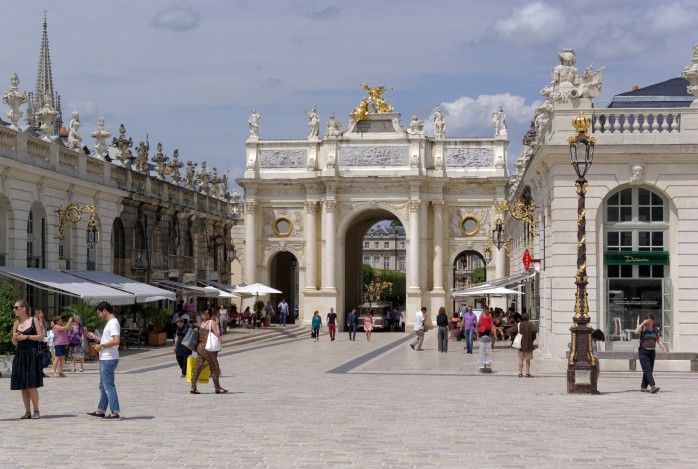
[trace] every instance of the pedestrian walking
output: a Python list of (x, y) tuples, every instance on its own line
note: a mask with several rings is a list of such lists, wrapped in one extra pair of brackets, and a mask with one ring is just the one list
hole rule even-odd
[(84, 372), (85, 350), (85, 336), (86, 330), (81, 320), (80, 316), (73, 316), (73, 323), (68, 331), (69, 343), (69, 352), (73, 365), (73, 372), (76, 372), (77, 364), (79, 361), (80, 365), (80, 372)]
[(283, 297), (281, 301), (277, 306), (277, 310), (279, 314), (279, 324), (284, 326), (286, 325), (287, 317), (289, 310), (289, 306), (285, 299)]
[(641, 392), (648, 392), (648, 386), (650, 386), (649, 393), (655, 393), (661, 389), (657, 386), (653, 377), (653, 373), (655, 358), (655, 351), (657, 344), (663, 351), (667, 357), (669, 353), (661, 338), (661, 333), (658, 328), (654, 326), (655, 316), (652, 314), (647, 314), (644, 321), (636, 328), (634, 332), (640, 335), (640, 340), (638, 354), (638, 358), (642, 367), (643, 375), (641, 386)]
[(479, 351), (479, 356), (480, 372), (491, 372), (492, 348), (492, 315), (485, 304), (483, 311), (478, 319), (476, 327), (478, 331)]
[(358, 318), (355, 307), (347, 317), (347, 328), (349, 335), (349, 341), (356, 341), (356, 331)]
[(72, 325), (73, 319), (72, 317), (68, 319), (68, 323), (64, 325), (61, 317), (57, 315), (53, 319), (53, 324), (52, 329), (54, 333), (54, 347), (55, 355), (52, 373), (52, 377), (65, 377), (63, 371), (66, 358), (69, 351), (69, 342), (68, 331)]
[(193, 369), (190, 394), (201, 394), (197, 389), (197, 380), (204, 366), (204, 361), (209, 364), (211, 376), (213, 380), (216, 394), (227, 393), (228, 391), (220, 386), (219, 380), (220, 376), (220, 369), (217, 358), (213, 352), (206, 350), (206, 344), (208, 339), (208, 335), (212, 333), (220, 340), (220, 331), (217, 318), (213, 317), (209, 310), (204, 310), (204, 320), (199, 331), (199, 343), (197, 347), (197, 352), (198, 356)]
[(445, 307), (441, 306), (439, 309), (436, 319), (438, 329), (437, 332), (437, 347), (439, 352), (447, 353), (448, 348), (449, 324), (449, 320), (446, 311)]
[(320, 330), (322, 322), (319, 312), (319, 311), (316, 310), (313, 316), (311, 321), (312, 331), (312, 337), (316, 342), (319, 341)]
[[(99, 387), (100, 395), (97, 411), (88, 413), (88, 415), (102, 418), (106, 420), (118, 420), (120, 416), (120, 409), (115, 382), (115, 371), (119, 362), (119, 346), (121, 334), (119, 320), (115, 317), (113, 306), (107, 302), (101, 302), (95, 308), (100, 319), (107, 322), (100, 337), (88, 332), (88, 337), (94, 340), (99, 339), (99, 344), (92, 345), (93, 350), (99, 353), (100, 375)], [(111, 415), (106, 415), (107, 407), (111, 410)]]
[(597, 372), (597, 381), (600, 374), (600, 365), (598, 351), (599, 353), (599, 343), (605, 341), (605, 335), (601, 329), (596, 329), (591, 333), (592, 341), (592, 354), (596, 360), (595, 368)]
[(174, 345), (173, 350), (174, 352), (181, 371), (181, 378), (186, 378), (187, 370), (187, 358), (192, 354), (192, 350), (182, 344), (182, 342), (189, 328), (187, 320), (182, 317), (178, 317), (176, 324), (176, 328), (174, 338)]
[(523, 378), (523, 366), (525, 360), (526, 366), (526, 378), (532, 378), (533, 376), (530, 372), (530, 366), (533, 355), (534, 345), (533, 343), (536, 337), (536, 330), (534, 325), (530, 322), (528, 313), (524, 313), (522, 316), (522, 321), (516, 326), (517, 330), (522, 336), (521, 343), (521, 347), (518, 351), (519, 361), (519, 377)]
[(422, 307), (420, 311), (415, 314), (414, 331), (416, 335), (416, 339), (409, 345), (413, 350), (422, 351), (422, 347), (424, 339), (424, 323), (426, 319), (427, 315), (427, 307)]
[(337, 316), (335, 312), (334, 313), (334, 308), (331, 307), (329, 312), (327, 316), (327, 324), (330, 337), (331, 341), (335, 341), (336, 331), (336, 322)]
[(473, 354), (473, 338), (477, 321), (477, 316), (473, 313), (472, 306), (468, 306), (466, 311), (463, 317), (463, 327), (464, 333), (466, 340), (466, 349), (468, 354)]
[[(43, 387), (43, 374), (39, 349), (39, 343), (44, 340), (43, 315), (40, 310), (36, 310), (36, 318), (31, 317), (31, 309), (26, 300), (17, 300), (12, 308), (16, 319), (13, 324), (11, 343), (18, 348), (13, 360), (10, 386), (11, 390), (20, 390), (25, 410), (20, 419), (40, 419), (38, 388)], [(34, 412), (32, 416), (30, 405), (33, 406)]]
[(369, 310), (365, 313), (364, 318), (364, 331), (366, 335), (368, 341), (370, 341), (374, 325), (373, 322), (373, 316), (370, 310)]

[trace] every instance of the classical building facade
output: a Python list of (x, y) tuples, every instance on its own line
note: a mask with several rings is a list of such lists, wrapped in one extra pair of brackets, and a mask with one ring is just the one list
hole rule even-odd
[(362, 250), (363, 264), (368, 265), (375, 269), (381, 269), (401, 272), (405, 272), (406, 268), (406, 239), (404, 227), (394, 225), (390, 226), (378, 225), (371, 228), (364, 237), (362, 243)]
[(527, 285), (523, 304), (540, 324), (539, 346), (545, 356), (558, 359), (566, 357), (575, 308), (577, 245), (578, 197), (575, 186), (576, 175), (570, 162), (568, 138), (576, 132), (571, 122), (583, 112), (590, 120), (590, 133), (596, 140), (593, 162), (586, 176), (586, 260), (588, 304), (592, 327), (602, 329), (607, 337), (606, 350), (637, 350), (638, 338), (632, 331), (650, 313), (655, 315), (664, 340), (672, 351), (696, 351), (698, 347), (698, 322), (696, 282), (698, 275), (695, 266), (698, 261), (697, 221), (698, 131), (698, 46), (693, 49), (693, 63), (684, 70), (684, 84), (673, 80), (616, 96), (608, 108), (594, 106), (593, 99), (601, 85), (601, 71), (586, 70), (582, 75), (576, 68), (574, 51), (568, 48), (559, 54), (560, 64), (554, 69), (551, 83), (542, 90), (547, 102), (539, 108), (511, 179), (508, 198), (510, 206), (522, 200), (535, 205), (533, 224), (523, 223), (505, 214), (506, 231), (513, 238), (509, 273), (522, 272), (521, 259), (527, 249), (538, 273)]
[[(134, 154), (131, 150), (133, 143), (123, 124), (109, 146), (106, 141), (111, 135), (101, 118), (90, 135), (95, 139), (94, 151), (84, 145), (79, 114), (73, 112), (68, 131), (57, 134), (55, 123), (60, 117), (52, 99), (42, 100), (39, 108), (29, 109), (28, 125), (20, 125), (25, 105), (32, 105), (27, 92), (21, 91), (16, 73), (10, 80), (11, 89), (3, 93), (3, 102), (11, 108), (7, 115), (11, 122), (0, 121), (0, 267), (111, 272), (147, 283), (162, 281), (196, 285), (212, 282), (232, 284), (231, 267), (235, 265), (232, 230), (242, 217), (239, 196), (228, 194), (226, 178), (218, 175), (216, 169), (208, 170), (204, 161), (196, 171), (193, 163), (180, 161), (177, 149), (169, 158), (161, 145), (151, 155), (149, 142), (140, 142)], [(51, 293), (36, 278), (18, 284), (32, 306), (42, 308), (50, 315), (70, 300), (61, 292)], [(54, 96), (45, 22), (36, 95)]]
[[(426, 305), (432, 312), (445, 304), (452, 282), (453, 265), (464, 252), (483, 257), (494, 222), (494, 206), (506, 198), (508, 140), (503, 114), (495, 117), (495, 135), (487, 138), (446, 138), (444, 117), (438, 107), (434, 114), (435, 137), (426, 136), (423, 122), (415, 115), (405, 128), (400, 124), (398, 115), (380, 96), (381, 89), (364, 86), (369, 94), (354, 111), (346, 130), (331, 114), (324, 136), (320, 138), (319, 119), (315, 109), (308, 113), (310, 133), (306, 140), (268, 141), (259, 138), (259, 113), (254, 110), (250, 118), (250, 136), (246, 144), (246, 173), (238, 182), (245, 190), (245, 229), (244, 276), (247, 283), (261, 282), (271, 284), (298, 305), (302, 321), (308, 322), (314, 310), (326, 311), (333, 306), (343, 318), (347, 311), (362, 302), (361, 277), (362, 245), (366, 231), (379, 220), (398, 219), (405, 229), (406, 310), (412, 312)], [(504, 275), (506, 259), (502, 252), (490, 267), (493, 276)]]

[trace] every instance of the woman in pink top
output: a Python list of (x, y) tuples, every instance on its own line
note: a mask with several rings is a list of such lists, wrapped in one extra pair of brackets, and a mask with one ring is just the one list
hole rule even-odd
[(54, 341), (55, 359), (53, 365), (52, 375), (54, 378), (58, 376), (65, 377), (63, 371), (69, 344), (69, 339), (67, 331), (69, 330), (72, 324), (73, 319), (72, 316), (64, 326), (61, 316), (54, 316), (52, 329), (54, 334)]
[(371, 340), (371, 335), (373, 328), (373, 317), (370, 311), (370, 310), (365, 313), (364, 318), (364, 330), (369, 341)]

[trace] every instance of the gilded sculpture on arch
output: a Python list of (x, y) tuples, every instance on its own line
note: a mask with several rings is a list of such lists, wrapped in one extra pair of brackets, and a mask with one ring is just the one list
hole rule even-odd
[(362, 97), (361, 103), (351, 113), (352, 117), (355, 122), (365, 119), (370, 112), (375, 112), (379, 114), (385, 114), (394, 110), (393, 106), (389, 105), (381, 96), (386, 90), (386, 86), (379, 86), (373, 87), (362, 83), (361, 87), (368, 93), (369, 97)]

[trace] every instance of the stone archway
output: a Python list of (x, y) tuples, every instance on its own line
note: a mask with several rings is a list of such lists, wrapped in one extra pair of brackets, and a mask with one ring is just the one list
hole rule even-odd
[(357, 307), (363, 302), (362, 255), (362, 242), (368, 229), (376, 223), (385, 220), (399, 220), (404, 225), (405, 221), (402, 216), (388, 208), (377, 206), (361, 208), (346, 215), (340, 223), (339, 229), (338, 264), (342, 266), (338, 273), (338, 282), (339, 288), (337, 298), (338, 312), (338, 318), (341, 325), (352, 308)]
[[(286, 300), (289, 306), (289, 313), (287, 319), (287, 324), (294, 324), (296, 321), (295, 315), (296, 307), (299, 306), (299, 263), (297, 257), (292, 253), (288, 251), (278, 251), (269, 261), (269, 286), (281, 291), (283, 293), (270, 295), (268, 299), (271, 301), (275, 311), (282, 298)], [(302, 313), (305, 317), (312, 316), (312, 312), (304, 311)], [(299, 316), (298, 321), (303, 320)]]

